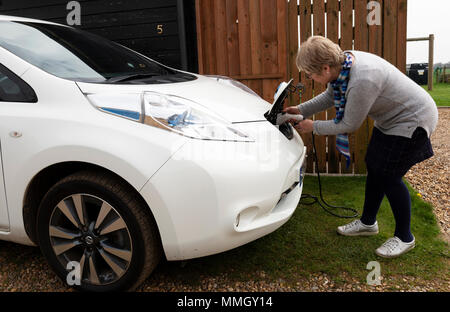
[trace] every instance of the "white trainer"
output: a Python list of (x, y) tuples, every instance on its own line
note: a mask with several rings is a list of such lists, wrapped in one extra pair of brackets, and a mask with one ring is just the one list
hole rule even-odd
[(393, 238), (388, 239), (384, 244), (377, 249), (376, 249), (375, 253), (379, 256), (385, 258), (394, 258), (399, 256), (407, 252), (415, 247), (415, 238), (412, 242), (408, 243), (405, 243), (402, 241), (397, 237), (393, 237)]
[(341, 226), (338, 227), (337, 230), (338, 233), (345, 236), (368, 236), (375, 235), (379, 233), (378, 225), (377, 220), (373, 225), (369, 226), (364, 224), (358, 219), (353, 221), (348, 224)]

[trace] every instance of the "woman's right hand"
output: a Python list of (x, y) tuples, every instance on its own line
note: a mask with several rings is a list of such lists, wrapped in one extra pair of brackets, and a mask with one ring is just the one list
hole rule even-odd
[(287, 107), (283, 109), (284, 114), (285, 113), (292, 114), (301, 114), (301, 113), (298, 107), (296, 106), (289, 106), (291, 107)]

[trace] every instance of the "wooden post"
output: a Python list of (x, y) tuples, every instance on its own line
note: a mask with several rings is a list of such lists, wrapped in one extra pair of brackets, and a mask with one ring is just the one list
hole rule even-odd
[(432, 92), (433, 86), (433, 77), (434, 57), (434, 35), (430, 33), (429, 37), (413, 38), (407, 39), (408, 43), (410, 41), (429, 41), (429, 51), (428, 70), (428, 90)]
[(434, 36), (435, 35), (431, 34), (429, 36), (429, 53), (428, 72), (428, 90), (431, 91), (433, 90), (433, 78), (434, 58)]

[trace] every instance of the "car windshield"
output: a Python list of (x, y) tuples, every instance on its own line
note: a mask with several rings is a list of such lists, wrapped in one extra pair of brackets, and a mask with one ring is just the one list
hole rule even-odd
[(113, 42), (93, 34), (75, 28), (58, 25), (44, 23), (0, 21), (0, 46), (28, 62), (49, 73), (58, 77), (75, 81), (105, 83), (167, 83), (187, 81), (196, 79), (196, 77), (164, 66), (131, 50)]

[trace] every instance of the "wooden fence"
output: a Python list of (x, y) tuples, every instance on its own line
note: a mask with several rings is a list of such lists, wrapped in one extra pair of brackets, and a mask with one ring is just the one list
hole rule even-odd
[[(301, 100), (305, 101), (324, 91), (326, 86), (315, 83), (298, 72), (294, 62), (300, 43), (313, 35), (323, 35), (337, 43), (345, 50), (352, 49), (371, 52), (383, 57), (404, 72), (406, 71), (406, 24), (407, 0), (381, 0), (375, 1), (361, 0), (196, 0), (197, 31), (199, 63), (199, 73), (204, 74), (217, 74), (229, 76), (243, 82), (258, 93), (269, 102), (273, 102), (273, 95), (279, 83), (294, 78), (295, 83), (302, 82), (306, 87)], [(336, 150), (335, 136), (315, 136), (319, 171), (323, 173), (349, 173), (362, 174), (366, 172), (364, 158), (373, 125), (372, 120), (366, 120), (358, 131), (350, 136), (350, 148), (352, 155), (352, 165), (348, 170), (345, 165), (345, 160)], [(308, 172), (314, 172), (311, 135), (301, 135), (308, 148)], [(335, 118), (334, 108), (314, 116), (314, 120), (326, 120)], [(376, 8), (380, 9), (379, 25), (368, 22), (368, 14), (376, 18)], [(298, 96), (292, 96), (289, 105), (298, 104), (300, 100)]]

